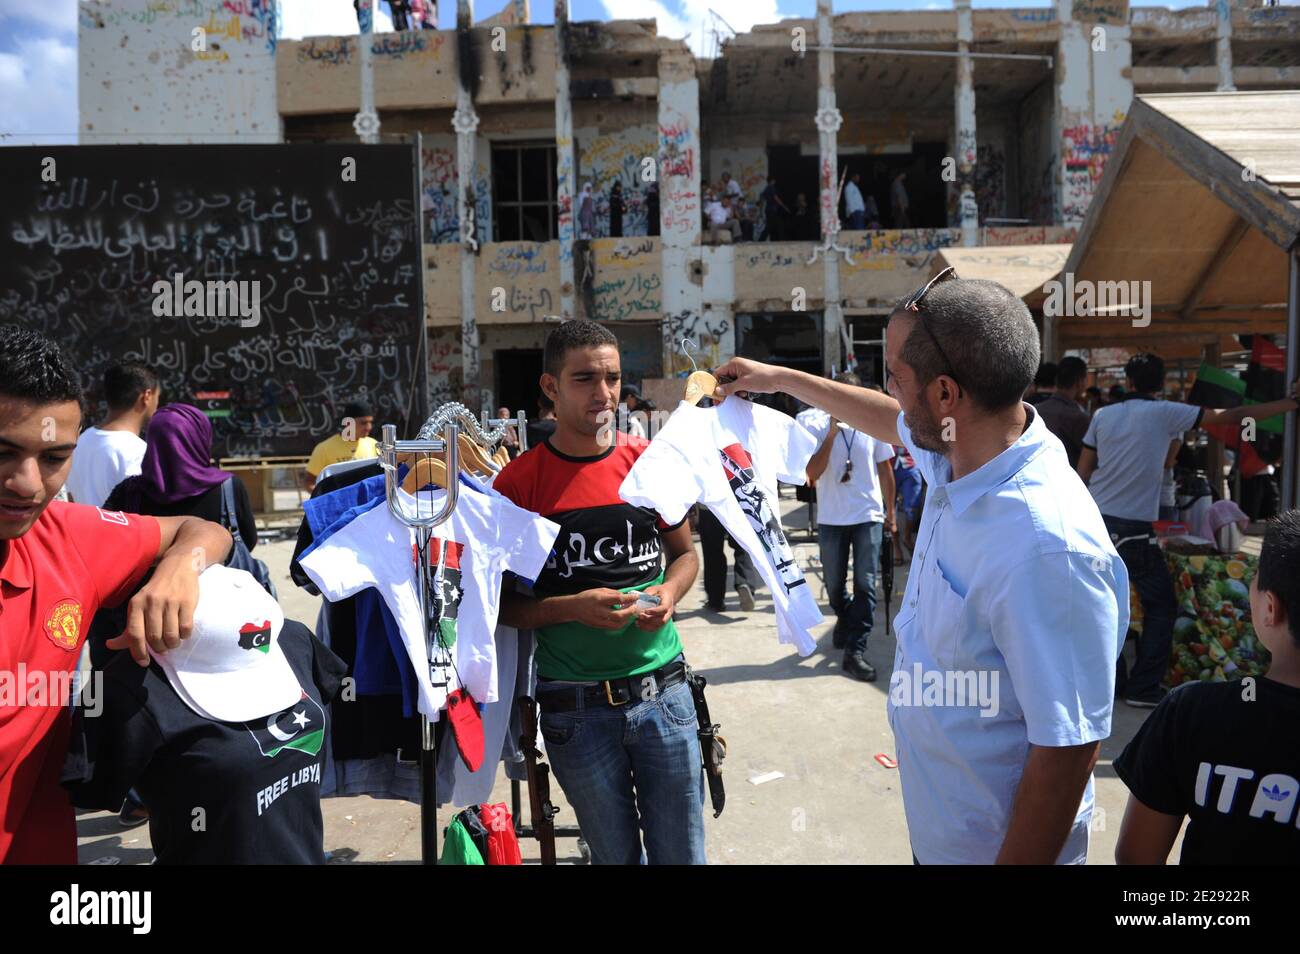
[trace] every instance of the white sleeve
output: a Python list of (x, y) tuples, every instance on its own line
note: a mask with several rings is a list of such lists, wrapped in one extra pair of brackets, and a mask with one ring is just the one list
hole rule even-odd
[(877, 463), (892, 459), (895, 455), (892, 445), (884, 441), (875, 440), (874, 460)]
[(559, 525), (534, 513), (507, 502), (502, 499), (503, 506), (499, 512), (497, 543), (505, 552), (504, 567), (526, 580), (535, 581), (550, 555), (560, 531)]
[(1193, 429), (1198, 425), (1203, 414), (1203, 408), (1199, 406), (1177, 402), (1160, 402), (1166, 415), (1170, 439), (1181, 436), (1185, 431)]
[[(367, 587), (378, 585), (378, 579), (369, 562), (378, 558), (384, 546), (392, 553), (410, 554), (410, 532), (395, 520), (387, 521), (384, 533), (379, 535), (377, 522), (365, 519), (376, 513), (387, 513), (386, 508), (381, 507), (358, 516), (300, 559), (299, 563), (327, 601), (334, 602), (350, 597)], [(404, 540), (394, 535), (397, 528), (403, 531)]]
[(689, 508), (699, 500), (704, 492), (700, 468), (693, 465), (684, 453), (664, 437), (670, 422), (640, 455), (620, 486), (619, 495), (626, 503), (655, 509), (668, 526), (675, 526), (683, 520)]
[(754, 410), (756, 429), (766, 444), (769, 440), (774, 453), (778, 479), (786, 483), (801, 486), (807, 484), (807, 464), (824, 440), (824, 435), (820, 438), (801, 423), (781, 412), (755, 404)]
[(796, 416), (796, 421), (817, 438), (819, 447), (829, 432), (830, 415), (817, 409)]

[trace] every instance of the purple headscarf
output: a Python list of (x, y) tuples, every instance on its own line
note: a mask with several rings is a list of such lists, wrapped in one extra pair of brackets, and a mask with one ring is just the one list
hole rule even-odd
[(190, 405), (175, 403), (160, 408), (150, 420), (146, 436), (147, 447), (143, 458), (141, 475), (124, 480), (122, 490), (133, 500), (142, 495), (160, 503), (175, 503), (201, 494), (229, 479), (231, 475), (209, 465), (213, 436), (210, 421), (200, 410)]

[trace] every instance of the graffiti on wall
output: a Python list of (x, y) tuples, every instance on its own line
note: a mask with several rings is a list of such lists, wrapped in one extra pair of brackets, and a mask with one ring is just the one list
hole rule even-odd
[[(421, 199), (424, 227), (424, 241), (431, 243), (454, 243), (460, 239), (460, 229), (457, 190), (458, 184), (456, 149), (430, 145), (426, 139), (422, 152)], [(492, 241), (490, 179), (486, 168), (481, 162), (475, 162), (474, 196), (476, 237), (481, 242)]]
[(1129, 7), (1128, 0), (1073, 0), (1071, 14), (1073, 20), (1077, 22), (1127, 25), (1129, 21)]
[(435, 408), (447, 402), (460, 399), (463, 374), (462, 332), (460, 327), (428, 329), (428, 363), (431, 398), (430, 406)]
[(841, 263), (841, 271), (870, 270), (892, 270), (900, 266), (914, 268), (928, 264), (934, 253), (943, 248), (961, 244), (962, 234), (960, 229), (913, 229), (909, 230), (886, 230), (853, 234), (852, 240), (847, 242), (854, 264)]
[[(545, 315), (555, 312), (556, 300), (550, 286), (551, 280), (547, 254), (548, 246), (543, 243), (502, 243), (485, 247), (481, 266), (486, 272), (490, 299), (480, 303), (480, 307), (511, 316), (514, 320), (543, 321)], [(499, 309), (496, 303), (498, 296), (503, 307)]]
[(582, 179), (592, 181), (597, 228), (595, 237), (609, 237), (609, 194), (615, 181), (621, 183), (625, 207), (622, 226), (622, 236), (642, 236), (648, 234), (646, 208), (644, 202), (645, 189), (648, 184), (642, 177), (643, 159), (655, 155), (655, 134), (652, 126), (631, 128), (615, 133), (586, 137), (579, 133), (579, 167), (582, 171)]
[(698, 351), (691, 350), (698, 368), (717, 367), (734, 357), (735, 339), (732, 321), (728, 315), (706, 313), (702, 315), (687, 309), (674, 314), (667, 314), (663, 324), (665, 336), (665, 353), (669, 360), (664, 372), (667, 377), (684, 377), (693, 370), (691, 362), (681, 351), (680, 344), (683, 339), (688, 338), (699, 346)]
[(1092, 125), (1080, 122), (1062, 130), (1062, 162), (1063, 168), (1062, 217), (1066, 220), (1081, 220), (1084, 216), (1102, 176), (1106, 161), (1114, 148), (1123, 119), (1122, 114), (1117, 114), (1115, 124)]
[(601, 321), (634, 320), (658, 320), (663, 309), (661, 264), (657, 244), (654, 239), (646, 238), (638, 242), (626, 242), (607, 252), (596, 250), (596, 268), (592, 286), (591, 319)]
[(978, 205), (980, 221), (984, 221), (990, 218), (1001, 217), (1006, 214), (1005, 195), (1006, 165), (1004, 151), (997, 144), (986, 144), (978, 146), (974, 180), (974, 191)]
[[(443, 46), (446, 41), (445, 35), (437, 31), (408, 31), (404, 32), (372, 34), (371, 52), (373, 56), (381, 60), (397, 61), (411, 59), (440, 60)], [(351, 63), (358, 58), (359, 40), (358, 36), (331, 36), (305, 39), (298, 44), (296, 54), (298, 61), (333, 66)]]

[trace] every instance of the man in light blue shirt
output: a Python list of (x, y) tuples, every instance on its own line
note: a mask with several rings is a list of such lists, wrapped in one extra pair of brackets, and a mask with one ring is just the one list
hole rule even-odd
[(888, 701), (914, 858), (923, 863), (1080, 863), (1085, 860), (1093, 801), (1091, 773), (1101, 741), (1110, 733), (1116, 658), (1128, 623), (1127, 576), (1092, 498), (1070, 466), (1063, 446), (1022, 397), (1039, 364), (1038, 337), (1028, 310), (1011, 292), (991, 281), (954, 281), (950, 268), (895, 309), (886, 334), (890, 397), (837, 384), (798, 372), (734, 358), (715, 373), (735, 378), (724, 391), (785, 391), (874, 437), (907, 447), (930, 487), (902, 606), (895, 620), (898, 644)]
[(844, 188), (845, 210), (848, 230), (861, 230), (865, 228), (865, 219), (866, 207), (859, 185), (861, 178), (860, 172), (853, 172)]

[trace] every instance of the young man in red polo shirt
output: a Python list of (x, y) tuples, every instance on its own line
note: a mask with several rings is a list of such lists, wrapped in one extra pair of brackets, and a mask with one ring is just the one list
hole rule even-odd
[(81, 389), (58, 347), (25, 328), (0, 328), (0, 863), (77, 863), (73, 805), (59, 783), (71, 722), (66, 687), (92, 618), (101, 607), (121, 604), (152, 565), (156, 572), (129, 604), (127, 631), (106, 644), (112, 649), (128, 649), (140, 665), (149, 664), (148, 647), (160, 652), (177, 646), (189, 635), (198, 594), (198, 573), (207, 562), (223, 562), (231, 546), (230, 533), (218, 525), (192, 517), (156, 518), (123, 514), (54, 500), (68, 474), (81, 423)]

